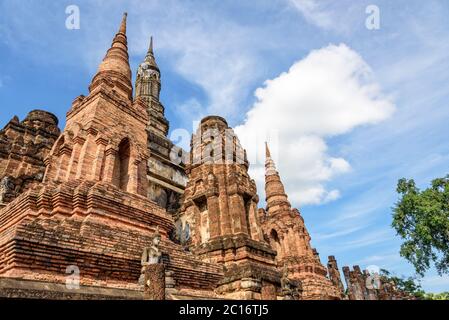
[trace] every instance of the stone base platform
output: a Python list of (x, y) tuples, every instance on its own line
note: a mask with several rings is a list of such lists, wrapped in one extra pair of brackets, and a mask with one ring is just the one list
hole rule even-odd
[(142, 300), (144, 296), (142, 290), (121, 289), (92, 286), (85, 286), (81, 285), (78, 289), (68, 289), (65, 284), (37, 281), (8, 278), (0, 278), (0, 298), (38, 299), (63, 300)]

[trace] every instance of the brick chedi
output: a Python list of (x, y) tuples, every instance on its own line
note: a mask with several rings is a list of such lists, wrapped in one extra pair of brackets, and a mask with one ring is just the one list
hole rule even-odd
[(174, 146), (172, 142), (167, 138), (169, 127), (169, 122), (164, 115), (165, 109), (160, 101), (161, 81), (161, 74), (154, 55), (153, 48), (153, 38), (151, 38), (149, 48), (146, 56), (143, 61), (139, 66), (137, 72), (135, 86), (135, 97), (140, 99), (145, 103), (149, 116), (149, 121), (147, 126), (148, 136), (148, 145), (150, 152), (148, 163), (148, 177), (149, 181), (148, 192), (148, 197), (157, 203), (171, 213), (175, 213), (180, 206), (180, 200), (185, 188), (186, 178), (184, 167), (183, 157), (178, 157), (178, 153), (184, 153), (181, 149)]
[[(139, 98), (133, 100), (130, 69), (128, 60), (125, 13), (119, 30), (114, 39), (89, 88), (89, 95), (77, 97), (67, 115), (66, 127), (46, 159), (46, 172), (42, 183), (22, 194), (0, 211), (0, 296), (35, 296), (43, 298), (143, 298), (143, 289), (139, 284), (141, 250), (149, 243), (156, 228), (160, 230), (162, 241), (161, 245), (167, 270), (172, 273), (177, 293), (185, 288), (192, 290), (212, 290), (222, 275), (222, 269), (218, 266), (205, 263), (184, 252), (182, 248), (167, 239), (174, 226), (171, 215), (148, 198), (147, 162), (149, 155), (147, 132), (149, 117), (146, 104)], [(78, 271), (80, 290), (73, 292), (68, 290), (65, 284), (72, 269)]]
[(298, 280), (302, 283), (303, 293), (303, 299), (338, 299), (342, 296), (334, 285), (327, 277), (327, 269), (321, 264), (317, 251), (310, 246), (311, 238), (306, 228), (302, 217), (297, 209), (292, 209), (284, 188), (283, 184), (277, 171), (269, 150), (268, 145), (266, 145), (266, 166), (265, 178), (266, 210), (260, 210), (259, 212), (264, 234), (271, 246), (276, 250), (277, 254), (276, 260), (278, 267), (287, 269), (290, 278)]
[(187, 167), (188, 180), (180, 215), (181, 230), (185, 230), (187, 225), (190, 234), (182, 239), (188, 242), (190, 249), (204, 261), (222, 264), (225, 269), (225, 276), (217, 290), (227, 297), (250, 299), (276, 299), (280, 291), (280, 273), (276, 270), (275, 259), (276, 252), (264, 241), (257, 213), (258, 199), (255, 182), (248, 175), (248, 163), (246, 155), (233, 131), (222, 117), (210, 116), (202, 120), (197, 132), (192, 136), (192, 149), (190, 163)]
[(41, 182), (44, 176), (45, 170), (44, 160), (47, 156), (60, 133), (57, 117), (48, 112), (40, 110), (34, 110), (29, 113), (24, 120), (20, 122), (16, 115), (0, 132), (0, 208), (7, 204), (20, 194), (31, 188)]

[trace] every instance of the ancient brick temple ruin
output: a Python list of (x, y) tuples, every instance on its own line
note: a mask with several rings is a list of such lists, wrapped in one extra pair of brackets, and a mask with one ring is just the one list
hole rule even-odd
[(267, 145), (265, 178), (266, 208), (261, 210), (255, 182), (248, 174), (249, 163), (237, 137), (224, 118), (214, 116), (204, 117), (192, 139), (188, 157), (167, 138), (169, 127), (159, 96), (161, 88), (161, 74), (154, 55), (152, 38), (149, 51), (138, 69), (134, 88), (128, 54), (125, 13), (119, 30), (91, 82), (88, 95), (77, 97), (68, 111), (64, 131), (60, 133), (57, 117), (45, 111), (32, 110), (22, 122), (15, 116), (0, 133), (0, 297), (72, 299), (327, 299), (388, 299), (392, 288), (367, 292), (360, 272), (345, 270), (348, 291), (346, 295), (335, 257), (330, 257), (327, 268), (322, 264), (299, 211), (291, 206)]

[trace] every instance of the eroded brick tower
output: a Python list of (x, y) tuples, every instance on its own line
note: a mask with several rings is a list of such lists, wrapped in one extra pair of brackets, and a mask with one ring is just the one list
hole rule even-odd
[(0, 132), (0, 209), (19, 195), (37, 185), (43, 180), (45, 169), (44, 159), (47, 157), (54, 143), (60, 134), (58, 126), (58, 119), (51, 113), (41, 110), (32, 110), (23, 121), (19, 121), (18, 117), (14, 116)]
[(203, 260), (224, 265), (226, 272), (218, 291), (231, 298), (260, 299), (275, 299), (279, 292), (280, 275), (275, 266), (275, 251), (264, 241), (257, 213), (258, 199), (255, 182), (248, 175), (248, 163), (246, 155), (233, 131), (222, 117), (210, 116), (203, 119), (197, 132), (192, 137), (191, 163), (187, 166), (188, 182), (185, 193), (179, 221), (182, 230), (189, 229), (189, 234), (181, 238), (188, 243), (191, 250)]
[(285, 191), (284, 186), (277, 171), (269, 149), (266, 144), (265, 184), (266, 202), (266, 210), (260, 209), (259, 214), (265, 236), (277, 253), (276, 261), (279, 268), (286, 268), (290, 277), (301, 281), (303, 289), (303, 299), (339, 299), (342, 295), (327, 277), (327, 269), (321, 264), (319, 256), (316, 250), (310, 246), (311, 238), (305, 226), (304, 221), (299, 211), (292, 208)]
[(47, 160), (48, 165), (44, 181), (70, 181), (78, 179), (107, 182), (112, 184), (124, 191), (145, 196), (147, 195), (146, 171), (149, 154), (147, 147), (147, 135), (145, 129), (148, 122), (148, 113), (145, 105), (141, 99), (133, 100), (131, 78), (131, 72), (128, 60), (126, 29), (126, 14), (120, 28), (90, 85), (88, 97), (81, 96), (76, 99), (67, 114), (66, 127), (63, 133), (56, 142)]
[[(67, 276), (67, 267), (79, 271), (80, 283), (83, 287), (94, 286), (98, 289), (85, 289), (98, 295), (140, 297), (137, 281), (139, 275), (141, 250), (148, 242), (157, 225), (165, 242), (173, 224), (169, 214), (147, 198), (147, 161), (148, 157), (147, 136), (148, 113), (145, 103), (140, 99), (133, 100), (130, 68), (128, 60), (125, 13), (119, 29), (89, 88), (89, 95), (78, 97), (68, 112), (66, 128), (54, 144), (45, 162), (46, 170), (43, 182), (22, 194), (0, 211), (0, 279), (8, 279), (21, 282), (4, 292), (37, 288), (34, 292), (43, 297), (63, 297), (66, 293), (64, 286)], [(47, 281), (45, 288), (29, 281)], [(99, 292), (101, 286), (117, 290)], [(71, 294), (83, 296), (84, 289)], [(124, 293), (119, 290), (124, 288), (132, 289)]]

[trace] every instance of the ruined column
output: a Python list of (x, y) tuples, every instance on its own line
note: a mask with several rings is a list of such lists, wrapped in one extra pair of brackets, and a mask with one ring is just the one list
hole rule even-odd
[(334, 256), (329, 256), (328, 259), (328, 269), (329, 277), (332, 282), (337, 289), (341, 294), (343, 297), (344, 293), (344, 288), (343, 284), (341, 280), (341, 276), (338, 267), (337, 262)]
[(151, 264), (146, 267), (145, 276), (144, 297), (148, 300), (165, 300), (165, 266), (160, 263), (155, 264)]

